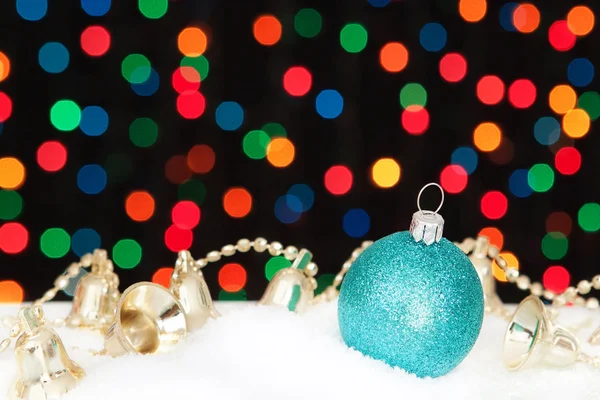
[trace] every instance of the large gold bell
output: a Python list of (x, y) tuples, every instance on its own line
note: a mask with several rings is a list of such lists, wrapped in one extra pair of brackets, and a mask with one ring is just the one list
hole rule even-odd
[(478, 236), (473, 250), (468, 256), (476, 270), (482, 285), (484, 296), (484, 303), (485, 311), (491, 313), (496, 313), (504, 311), (504, 306), (496, 291), (496, 283), (493, 274), (493, 261), (488, 257), (489, 239), (483, 236)]
[(15, 356), (18, 366), (18, 379), (9, 392), (9, 399), (14, 400), (20, 399), (37, 400), (55, 399), (75, 388), (77, 382), (85, 376), (85, 371), (70, 359), (60, 338), (55, 331), (45, 325), (41, 307), (24, 307), (19, 311), (18, 320), (22, 333), (15, 343)]
[(122, 295), (117, 305), (114, 322), (105, 336), (104, 345), (107, 353), (114, 357), (129, 353), (142, 354), (164, 353), (169, 351), (187, 335), (187, 323), (183, 308), (180, 302), (165, 287), (149, 282), (140, 282), (129, 287)]
[(170, 290), (181, 303), (187, 317), (188, 327), (190, 331), (195, 330), (202, 327), (209, 318), (215, 318), (220, 315), (215, 309), (213, 304), (211, 295), (203, 275), (189, 251), (180, 251), (171, 277)]
[(96, 249), (93, 254), (92, 261), (91, 272), (81, 278), (76, 288), (72, 303), (72, 309), (67, 319), (67, 324), (76, 327), (98, 329), (104, 332), (112, 324), (114, 316), (116, 304), (119, 298), (119, 279), (114, 270), (112, 261), (108, 260), (106, 250)]
[(580, 359), (580, 346), (579, 342), (572, 332), (561, 326), (554, 323), (550, 314), (541, 300), (534, 295), (530, 295), (522, 301), (511, 318), (505, 335), (503, 353), (503, 362), (508, 369), (513, 371), (522, 368), (542, 364), (559, 367), (568, 366)]
[(291, 267), (282, 269), (275, 274), (267, 287), (264, 294), (258, 303), (264, 305), (275, 305), (287, 307), (290, 311), (301, 312), (307, 308), (313, 300), (314, 296), (315, 283), (314, 278), (307, 273), (306, 267), (310, 262), (312, 258), (312, 254), (303, 248)]

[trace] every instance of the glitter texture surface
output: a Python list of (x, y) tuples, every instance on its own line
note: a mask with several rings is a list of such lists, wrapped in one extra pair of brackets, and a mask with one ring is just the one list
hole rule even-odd
[(346, 344), (371, 357), (401, 368), (420, 377), (437, 377), (447, 374), (463, 360), (474, 346), (482, 325), (484, 310), (482, 287), (476, 272), (468, 258), (453, 244), (444, 238), (430, 246), (415, 242), (408, 231), (392, 234), (377, 241), (360, 255), (348, 272), (341, 287), (338, 308), (340, 331)]

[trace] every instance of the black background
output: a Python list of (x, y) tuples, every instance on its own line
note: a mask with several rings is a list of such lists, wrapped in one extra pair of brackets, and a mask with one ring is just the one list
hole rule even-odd
[[(582, 169), (572, 177), (557, 174), (553, 189), (520, 200), (509, 192), (508, 179), (512, 171), (539, 163), (553, 164), (553, 151), (535, 141), (532, 127), (539, 117), (553, 114), (546, 99), (551, 88), (567, 81), (567, 64), (575, 57), (586, 57), (599, 66), (598, 30), (579, 40), (572, 50), (560, 54), (549, 45), (546, 32), (553, 21), (566, 18), (571, 2), (535, 2), (542, 14), (540, 27), (530, 35), (504, 31), (497, 17), (503, 2), (489, 1), (486, 17), (477, 24), (466, 23), (458, 13), (457, 1), (398, 0), (381, 9), (370, 6), (366, 0), (340, 1), (171, 1), (166, 15), (158, 20), (145, 19), (134, 1), (114, 1), (106, 17), (89, 17), (76, 0), (50, 0), (49, 12), (39, 23), (20, 19), (13, 0), (0, 3), (0, 50), (10, 57), (12, 73), (0, 86), (13, 99), (14, 111), (0, 136), (0, 156), (17, 156), (27, 168), (27, 181), (19, 191), (24, 200), (24, 212), (17, 218), (31, 233), (27, 250), (14, 256), (0, 253), (0, 279), (14, 279), (24, 286), (27, 299), (38, 298), (75, 256), (72, 252), (57, 261), (45, 257), (39, 247), (39, 238), (48, 227), (61, 227), (71, 234), (81, 227), (93, 227), (102, 236), (102, 246), (109, 249), (121, 238), (134, 238), (143, 246), (142, 264), (131, 270), (119, 270), (121, 289), (138, 280), (149, 280), (156, 268), (172, 265), (175, 255), (164, 246), (163, 232), (170, 224), (170, 210), (177, 200), (177, 186), (165, 179), (165, 162), (175, 154), (185, 154), (194, 144), (209, 144), (216, 153), (215, 169), (200, 177), (208, 189), (191, 250), (197, 257), (243, 237), (264, 237), (311, 250), (323, 273), (335, 272), (362, 239), (375, 239), (408, 227), (419, 189), (427, 182), (436, 181), (456, 147), (471, 145), (473, 128), (482, 121), (496, 121), (514, 146), (514, 158), (506, 165), (494, 164), (486, 154), (479, 153), (479, 164), (463, 193), (448, 196), (441, 212), (446, 221), (445, 236), (452, 241), (475, 235), (485, 226), (496, 226), (504, 233), (505, 249), (514, 252), (521, 262), (521, 270), (538, 281), (548, 265), (565, 265), (573, 276), (572, 282), (591, 277), (597, 270), (597, 234), (584, 233), (577, 224), (577, 212), (583, 203), (600, 200), (597, 174), (600, 169), (596, 128), (574, 144), (582, 152)], [(170, 77), (182, 58), (177, 48), (177, 34), (188, 25), (198, 25), (208, 33), (210, 73), (200, 89), (208, 101), (205, 113), (198, 120), (186, 121), (175, 110), (176, 93), (170, 85)], [(266, 162), (247, 159), (240, 144), (245, 133), (273, 120), (282, 123), (296, 147), (296, 157), (290, 168), (276, 169)], [(67, 97), (82, 105), (101, 104), (110, 116), (109, 130), (100, 137), (87, 137), (80, 131), (58, 132), (47, 117), (52, 103)], [(505, 98), (499, 106), (483, 106), (474, 94), (477, 81), (484, 75), (497, 74), (507, 84), (518, 78), (530, 78), (537, 86), (537, 100), (530, 109), (515, 110)], [(82, 164), (102, 163), (113, 153), (126, 154), (134, 163), (132, 179), (108, 188), (93, 197), (78, 190), (75, 177)], [(427, 90), (431, 126), (423, 136), (409, 136), (400, 125), (399, 90), (408, 82), (420, 82)], [(147, 56), (162, 79), (158, 92), (150, 97), (137, 97), (120, 73), (122, 59), (135, 51)], [(566, 258), (554, 262), (543, 257), (540, 245), (547, 215), (556, 210), (566, 211), (574, 221)], [(294, 183), (308, 183), (315, 192), (315, 206), (293, 225), (282, 224), (273, 215), (273, 203)], [(70, 151), (67, 166), (57, 174), (46, 174), (34, 160), (38, 146), (48, 139), (59, 139)], [(48, 41), (60, 41), (70, 50), (71, 62), (66, 72), (52, 76), (40, 68), (37, 58), (39, 48)], [(400, 183), (389, 191), (375, 188), (369, 178), (371, 164), (384, 155), (397, 159), (403, 168)], [(112, 34), (112, 46), (104, 57), (92, 58), (80, 51), (79, 34), (91, 24), (104, 25)], [(132, 190), (146, 189), (156, 198), (157, 212), (148, 223), (135, 223), (125, 213), (124, 200)], [(273, 47), (260, 46), (252, 36), (252, 21), (262, 13), (274, 14), (283, 23), (283, 39)], [(159, 125), (159, 141), (149, 149), (136, 148), (128, 139), (128, 125), (138, 116), (151, 116)], [(313, 86), (307, 97), (293, 98), (284, 92), (281, 81), (284, 72), (292, 65), (304, 65), (313, 73)], [(409, 49), (409, 66), (399, 74), (387, 74), (378, 63), (379, 49), (389, 41), (401, 41)], [(223, 211), (222, 196), (231, 186), (244, 186), (253, 196), (253, 211), (244, 219), (233, 219)], [(263, 273), (267, 255), (245, 255), (231, 258), (248, 268), (247, 290), (249, 300), (259, 298), (267, 283)], [(334, 164), (346, 164), (354, 173), (354, 186), (346, 196), (329, 195), (322, 182), (325, 171)], [(215, 124), (214, 109), (226, 99), (240, 102), (246, 114), (242, 129), (225, 133)], [(440, 77), (437, 64), (444, 53), (454, 51), (465, 55), (469, 67), (466, 79), (451, 85)], [(349, 54), (339, 45), (340, 28), (351, 21), (362, 23), (369, 33), (367, 49), (358, 54)], [(315, 94), (332, 87), (344, 95), (345, 109), (338, 119), (324, 120), (314, 109)], [(307, 6), (317, 9), (323, 17), (323, 29), (315, 39), (302, 38), (293, 30), (294, 13)], [(349, 208), (363, 207), (371, 216), (371, 229), (364, 238), (352, 239), (343, 232), (341, 220)], [(501, 190), (509, 199), (509, 211), (500, 221), (488, 221), (478, 208), (481, 197), (487, 190)], [(419, 31), (426, 22), (440, 22), (448, 32), (447, 46), (439, 53), (429, 53), (419, 45)], [(218, 293), (217, 265), (204, 269), (214, 296)], [(521, 294), (505, 284), (499, 289), (503, 298), (516, 302)], [(438, 198), (432, 191), (423, 201), (433, 207)], [(597, 78), (585, 90), (598, 90)], [(562, 144), (572, 143), (563, 136)]]

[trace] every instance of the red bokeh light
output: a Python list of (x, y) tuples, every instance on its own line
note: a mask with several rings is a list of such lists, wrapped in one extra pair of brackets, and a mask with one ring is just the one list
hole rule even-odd
[(543, 277), (543, 284), (546, 289), (558, 294), (562, 293), (569, 287), (570, 283), (570, 274), (567, 269), (561, 266), (551, 266), (544, 272)]
[(573, 175), (580, 169), (581, 165), (581, 155), (578, 150), (573, 147), (563, 147), (556, 153), (555, 158), (555, 167), (561, 174), (566, 175)]
[(111, 43), (111, 35), (103, 26), (90, 26), (83, 31), (81, 35), (80, 42), (83, 51), (87, 54), (95, 57), (104, 55), (109, 50)]
[(506, 214), (508, 206), (508, 201), (505, 195), (498, 191), (489, 191), (482, 197), (480, 205), (481, 211), (484, 215), (486, 217), (493, 220), (500, 219)]
[(243, 266), (239, 264), (235, 263), (229, 263), (222, 267), (218, 274), (218, 281), (223, 290), (227, 292), (237, 292), (244, 288), (247, 281), (247, 273)]
[(183, 118), (190, 119), (195, 119), (201, 116), (204, 112), (206, 104), (204, 96), (200, 93), (196, 91), (185, 91), (178, 96), (177, 101), (177, 109), (179, 113)]
[(14, 222), (10, 222), (0, 226), (0, 250), (1, 250), (8, 254), (15, 254), (19, 253), (25, 249), (28, 243), (29, 235), (27, 229), (22, 224)]
[(192, 229), (197, 226), (200, 220), (201, 216), (201, 210), (194, 202), (190, 201), (179, 201), (173, 208), (171, 213), (173, 224), (179, 228), (186, 230)]
[(453, 83), (461, 81), (465, 76), (467, 72), (467, 61), (461, 54), (457, 53), (447, 53), (440, 61), (439, 66), (439, 70), (440, 74), (444, 80), (448, 81)]
[(195, 68), (187, 66), (183, 66), (176, 69), (172, 76), (172, 85), (175, 91), (180, 94), (187, 91), (197, 91), (200, 87), (200, 74)]
[(402, 126), (409, 134), (414, 135), (420, 135), (424, 133), (429, 126), (430, 119), (429, 114), (425, 108), (421, 106), (415, 105), (410, 105), (402, 112), (401, 119)]
[(12, 101), (8, 95), (3, 92), (0, 92), (0, 123), (4, 122), (11, 116), (13, 107), (12, 102)]
[(508, 97), (511, 104), (516, 108), (524, 109), (530, 107), (534, 103), (536, 99), (537, 91), (535, 86), (531, 80), (525, 79), (520, 79), (513, 82), (510, 86), (508, 92)]
[(468, 181), (468, 175), (466, 171), (462, 166), (458, 165), (447, 165), (442, 171), (440, 177), (440, 183), (444, 190), (449, 193), (454, 194), (459, 193), (465, 189), (467, 185)]
[(576, 35), (569, 29), (567, 21), (563, 20), (560, 20), (553, 23), (549, 29), (548, 35), (548, 39), (551, 45), (558, 51), (567, 51), (574, 47), (576, 40)]
[(48, 141), (39, 146), (36, 157), (38, 163), (42, 169), (48, 172), (57, 172), (65, 166), (67, 159), (67, 150), (59, 141)]
[(187, 229), (182, 229), (174, 225), (172, 225), (166, 230), (164, 238), (166, 246), (172, 251), (176, 252), (189, 249), (191, 247), (193, 240), (193, 234), (191, 230)]
[(312, 82), (312, 75), (306, 68), (302, 67), (292, 67), (285, 72), (283, 79), (283, 85), (285, 90), (292, 96), (302, 96), (308, 93), (311, 88)]
[(484, 104), (489, 105), (494, 105), (499, 103), (503, 99), (505, 90), (505, 86), (503, 82), (499, 77), (492, 75), (488, 75), (481, 78), (477, 84), (476, 90), (478, 99)]
[(331, 193), (335, 195), (343, 195), (349, 192), (352, 186), (353, 182), (353, 176), (351, 171), (346, 166), (340, 165), (330, 167), (325, 174), (324, 181), (326, 189)]

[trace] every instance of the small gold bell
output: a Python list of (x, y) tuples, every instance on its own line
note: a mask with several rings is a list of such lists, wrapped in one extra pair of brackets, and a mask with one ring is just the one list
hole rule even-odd
[(552, 317), (543, 303), (538, 297), (531, 295), (522, 301), (515, 311), (510, 321), (505, 335), (503, 353), (503, 362), (509, 370), (513, 371), (526, 367), (542, 364), (558, 367), (564, 367), (572, 364), (582, 359), (579, 341), (571, 331), (553, 322)]
[(70, 359), (60, 338), (55, 331), (45, 325), (42, 310), (40, 306), (28, 307), (21, 308), (18, 315), (18, 320), (22, 333), (16, 341), (15, 350), (15, 356), (18, 366), (18, 379), (9, 392), (9, 399), (14, 400), (22, 399), (33, 400), (40, 400), (55, 399), (73, 389), (79, 380), (85, 376), (85, 371)]
[(488, 257), (489, 241), (487, 237), (482, 236), (478, 236), (473, 250), (468, 256), (476, 270), (482, 284), (484, 296), (485, 311), (491, 313), (498, 313), (504, 311), (504, 306), (496, 291), (496, 283), (493, 274), (493, 261)]
[(313, 300), (314, 296), (315, 282), (313, 277), (317, 270), (312, 270), (305, 268), (311, 263), (312, 255), (308, 250), (302, 249), (291, 267), (283, 269), (277, 272), (270, 282), (264, 294), (258, 303), (262, 305), (278, 305), (287, 307), (290, 311), (301, 312), (307, 308)]
[(72, 309), (67, 319), (67, 323), (71, 326), (96, 329), (105, 332), (113, 322), (116, 304), (119, 298), (119, 279), (114, 270), (112, 261), (108, 260), (106, 250), (96, 249), (93, 254), (92, 261), (91, 272), (81, 278), (76, 288), (72, 303)]
[(170, 290), (181, 303), (185, 312), (188, 323), (188, 327), (190, 331), (201, 328), (209, 318), (216, 318), (220, 315), (214, 308), (211, 295), (202, 273), (197, 266), (189, 251), (180, 251), (171, 277)]
[(145, 354), (164, 353), (169, 351), (186, 336), (187, 330), (186, 317), (182, 306), (172, 293), (162, 286), (148, 282), (140, 282), (129, 287), (122, 295), (117, 305), (115, 319), (105, 336), (104, 345), (107, 353), (114, 357), (129, 353), (138, 354)]

